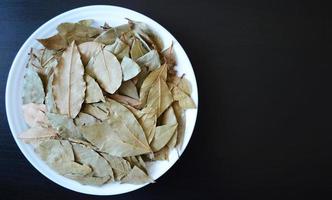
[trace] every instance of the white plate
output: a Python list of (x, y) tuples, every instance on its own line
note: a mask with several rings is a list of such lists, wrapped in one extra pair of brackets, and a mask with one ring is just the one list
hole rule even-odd
[[(192, 96), (197, 106), (198, 100), (198, 94), (195, 76), (190, 62), (184, 50), (174, 37), (163, 27), (153, 20), (141, 14), (131, 10), (114, 6), (87, 6), (68, 11), (55, 17), (44, 24), (33, 33), (26, 41), (20, 49), (13, 62), (8, 76), (6, 92), (6, 109), (9, 125), (16, 142), (23, 154), (36, 169), (45, 176), (54, 182), (66, 188), (82, 193), (98, 195), (111, 195), (129, 192), (145, 186), (143, 185), (136, 185), (113, 183), (107, 184), (100, 187), (84, 185), (64, 177), (58, 174), (47, 166), (34, 152), (31, 146), (24, 143), (16, 137), (19, 133), (28, 128), (24, 121), (21, 108), (22, 102), (22, 84), (25, 71), (25, 67), (28, 61), (28, 54), (31, 47), (41, 48), (41, 45), (35, 40), (38, 38), (46, 38), (56, 33), (56, 26), (63, 22), (76, 22), (83, 19), (94, 19), (97, 25), (101, 25), (106, 21), (112, 26), (119, 25), (127, 22), (124, 18), (129, 18), (137, 21), (141, 21), (146, 23), (159, 34), (166, 48), (174, 41), (174, 50), (177, 60), (177, 69), (181, 74), (185, 73), (187, 79), (191, 82), (193, 91)], [(178, 160), (178, 155), (174, 149), (170, 155), (169, 161), (158, 161), (148, 166), (148, 171), (151, 177), (156, 180), (162, 175)], [(197, 115), (197, 109), (186, 110), (186, 129), (183, 147), (180, 153), (182, 153), (189, 141), (193, 131)]]

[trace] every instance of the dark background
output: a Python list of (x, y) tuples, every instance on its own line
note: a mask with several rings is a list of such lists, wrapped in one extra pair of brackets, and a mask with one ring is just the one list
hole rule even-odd
[(200, 102), (198, 119), (192, 139), (184, 154), (174, 167), (155, 183), (131, 193), (104, 198), (113, 199), (268, 199), (298, 199), (302, 198), (321, 199), (332, 199), (332, 173), (331, 86), (332, 48), (331, 7), (324, 1), (255, 1), (251, 0), (191, 1), (170, 0), (164, 1), (114, 1), (84, 0), (79, 1), (67, 0), (58, 1), (50, 0), (0, 0), (0, 90), (1, 94), (0, 151), (0, 199), (98, 199), (102, 198), (84, 195), (67, 190), (55, 184), (43, 176), (29, 164), (17, 147), (11, 135), (5, 115), (5, 88), (7, 75), (12, 61), (21, 45), (35, 29), (53, 17), (70, 9), (82, 6), (96, 4), (106, 4), (122, 6), (138, 11), (156, 20), (172, 33), (183, 46), (192, 62), (198, 81)]

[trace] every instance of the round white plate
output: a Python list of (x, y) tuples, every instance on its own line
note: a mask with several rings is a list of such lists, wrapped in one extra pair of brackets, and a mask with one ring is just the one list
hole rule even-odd
[[(77, 182), (59, 175), (45, 164), (35, 153), (32, 147), (18, 139), (17, 135), (28, 128), (24, 121), (21, 108), (22, 102), (22, 84), (25, 71), (25, 67), (28, 61), (28, 54), (31, 47), (38, 48), (43, 47), (35, 40), (38, 38), (45, 38), (51, 36), (56, 33), (56, 28), (60, 23), (67, 22), (77, 22), (83, 19), (94, 19), (96, 27), (106, 22), (113, 26), (123, 24), (127, 22), (126, 18), (147, 23), (161, 38), (165, 47), (170, 46), (171, 42), (174, 41), (174, 50), (177, 61), (177, 69), (180, 74), (185, 73), (187, 79), (191, 82), (193, 91), (192, 96), (197, 106), (198, 103), (198, 94), (195, 76), (190, 62), (184, 50), (174, 37), (163, 27), (153, 20), (141, 14), (131, 10), (114, 6), (109, 6), (99, 5), (97, 6), (90, 6), (74, 9), (59, 15), (50, 20), (37, 29), (26, 41), (20, 49), (13, 62), (8, 76), (6, 92), (6, 109), (9, 125), (14, 138), (17, 144), (24, 155), (37, 170), (52, 181), (66, 188), (82, 193), (98, 195), (111, 195), (129, 192), (145, 186), (143, 185), (136, 185), (113, 183), (107, 184), (99, 187), (93, 186), (83, 185)], [(159, 161), (152, 164), (148, 165), (148, 171), (151, 177), (156, 180), (168, 170), (178, 159), (177, 151), (173, 150), (170, 155), (169, 161)], [(197, 109), (191, 109), (186, 111), (186, 129), (183, 147), (180, 153), (182, 153), (189, 141), (193, 131), (197, 115)]]

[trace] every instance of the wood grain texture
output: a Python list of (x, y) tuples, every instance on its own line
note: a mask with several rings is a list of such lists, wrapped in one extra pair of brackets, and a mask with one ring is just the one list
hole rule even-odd
[(72, 0), (59, 1), (55, 0), (0, 0), (0, 87), (0, 110), (2, 114), (0, 120), (0, 199), (102, 199), (73, 192), (56, 185), (34, 169), (24, 157), (16, 145), (10, 133), (5, 112), (5, 90), (7, 75), (11, 64), (19, 48), (32, 32), (49, 19), (63, 12), (77, 7), (95, 4), (110, 4), (126, 7), (142, 13), (156, 20), (171, 32), (183, 46), (192, 62), (197, 78), (200, 98), (198, 119), (192, 139), (183, 155), (176, 165), (155, 183), (131, 193), (108, 198), (113, 200), (124, 199), (128, 200), (147, 199), (203, 199), (208, 196), (212, 199), (296, 199), (303, 197), (314, 199), (331, 199), (332, 189), (332, 154), (331, 105), (332, 99), (330, 93), (332, 82), (331, 75), (332, 31), (331, 8), (326, 1), (314, 1), (286, 0), (270, 1), (262, 0), (182, 1), (176, 0), (160, 1), (136, 0), (132, 1)]

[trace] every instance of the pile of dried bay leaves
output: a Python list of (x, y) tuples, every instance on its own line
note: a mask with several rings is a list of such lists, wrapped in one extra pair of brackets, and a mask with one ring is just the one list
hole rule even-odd
[(76, 23), (62, 23), (57, 28), (58, 33), (52, 37), (37, 40), (45, 47), (41, 49), (31, 49), (29, 61), (24, 79), (23, 98), (23, 115), (30, 128), (18, 136), (25, 142), (33, 145), (37, 154), (52, 168), (62, 175), (75, 180), (83, 184), (100, 185), (115, 181), (123, 183), (142, 184), (153, 181), (148, 175), (145, 162), (152, 162), (156, 160), (167, 160), (169, 151), (174, 148), (181, 148), (185, 125), (184, 110), (196, 107), (190, 96), (191, 90), (189, 82), (183, 77), (178, 77), (174, 67), (176, 63), (172, 50), (172, 46), (164, 51), (158, 36), (144, 23), (130, 20), (125, 24), (115, 27), (111, 27), (105, 23), (100, 29), (92, 26), (93, 20), (83, 20)]

